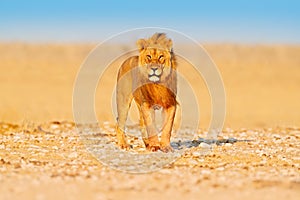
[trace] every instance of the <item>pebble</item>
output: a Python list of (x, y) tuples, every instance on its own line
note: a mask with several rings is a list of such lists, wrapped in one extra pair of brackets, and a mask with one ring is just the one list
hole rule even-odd
[(203, 153), (196, 151), (195, 150), (192, 154), (193, 156), (198, 157), (203, 155)]
[(218, 171), (224, 171), (226, 169), (223, 167), (219, 167), (215, 169)]
[(201, 174), (206, 175), (210, 175), (211, 173), (211, 171), (209, 170), (203, 170), (202, 169)]
[(199, 145), (199, 147), (203, 148), (207, 148), (206, 149), (211, 147), (212, 146), (204, 142), (201, 142)]
[(77, 158), (78, 157), (78, 153), (77, 152), (73, 152), (67, 156), (70, 158)]
[(198, 163), (198, 161), (193, 159), (190, 159), (189, 162), (190, 165), (197, 165)]
[(58, 124), (51, 124), (50, 127), (52, 129), (57, 129), (61, 126)]

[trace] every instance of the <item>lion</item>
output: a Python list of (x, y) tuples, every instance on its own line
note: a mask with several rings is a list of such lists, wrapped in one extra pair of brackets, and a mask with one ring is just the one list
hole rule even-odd
[[(132, 100), (136, 102), (139, 112), (140, 119), (139, 122), (141, 128), (142, 138), (146, 148), (150, 151), (155, 151), (160, 150), (164, 152), (172, 152), (173, 150), (170, 143), (171, 134), (176, 110), (177, 100), (176, 102), (177, 85), (176, 61), (172, 46), (172, 40), (166, 37), (166, 33), (155, 33), (153, 36), (147, 39), (140, 39), (137, 41), (137, 45), (139, 52), (139, 56), (133, 56), (125, 60), (118, 71), (116, 91), (117, 109), (118, 116), (117, 121), (116, 130), (118, 146), (121, 148), (127, 149), (131, 146), (127, 143), (125, 135), (125, 125)], [(162, 109), (163, 117), (164, 120), (161, 132), (161, 139), (159, 142), (158, 133), (155, 124), (155, 110)]]

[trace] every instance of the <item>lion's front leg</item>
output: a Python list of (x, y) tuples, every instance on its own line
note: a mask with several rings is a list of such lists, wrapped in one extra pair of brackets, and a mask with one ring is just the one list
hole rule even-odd
[(153, 109), (149, 104), (145, 103), (144, 102), (141, 106), (141, 112), (143, 119), (143, 123), (145, 124), (147, 132), (147, 137), (149, 138), (143, 138), (144, 141), (147, 149), (151, 151), (156, 151), (160, 149), (160, 144), (158, 139), (158, 135), (155, 124), (155, 113)]
[(130, 146), (127, 142), (125, 134), (125, 125), (128, 113), (133, 97), (130, 93), (130, 89), (129, 91), (121, 87), (127, 86), (124, 84), (117, 83), (117, 109), (118, 115), (116, 129), (117, 142), (119, 147), (123, 149), (128, 149), (131, 147)]
[(141, 133), (143, 141), (146, 147), (150, 146), (149, 145), (148, 136), (144, 120), (142, 111), (140, 106), (138, 106), (139, 110), (139, 114), (140, 118), (139, 122), (140, 128)]
[(164, 121), (164, 125), (162, 131), (160, 146), (162, 151), (165, 152), (172, 152), (173, 150), (171, 146), (170, 145), (170, 141), (173, 124), (174, 119), (176, 110), (176, 106), (172, 106), (168, 108), (165, 108), (164, 110), (164, 114), (165, 118)]

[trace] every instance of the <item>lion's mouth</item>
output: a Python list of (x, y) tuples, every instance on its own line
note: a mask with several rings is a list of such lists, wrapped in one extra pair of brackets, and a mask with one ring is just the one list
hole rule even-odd
[(157, 82), (159, 81), (162, 74), (162, 69), (161, 69), (157, 67), (151, 67), (148, 72), (149, 73), (148, 76), (149, 80), (153, 82)]
[(158, 82), (160, 80), (160, 76), (153, 74), (152, 75), (148, 75), (149, 80), (153, 82)]

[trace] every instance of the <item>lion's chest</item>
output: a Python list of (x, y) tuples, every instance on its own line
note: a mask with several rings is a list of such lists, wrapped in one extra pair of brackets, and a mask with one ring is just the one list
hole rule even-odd
[(159, 109), (160, 107), (167, 108), (176, 105), (176, 94), (175, 94), (169, 89), (162, 85), (158, 84), (146, 84), (137, 89), (134, 93), (134, 98), (136, 102), (140, 105), (143, 103), (147, 103), (155, 109)]

